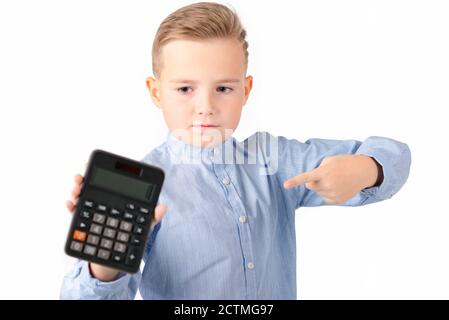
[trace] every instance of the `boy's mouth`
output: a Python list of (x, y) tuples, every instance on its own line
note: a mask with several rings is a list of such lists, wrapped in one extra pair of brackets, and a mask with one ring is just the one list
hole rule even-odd
[(198, 128), (213, 128), (218, 127), (218, 125), (210, 124), (195, 124), (197, 125), (193, 125), (193, 127)]

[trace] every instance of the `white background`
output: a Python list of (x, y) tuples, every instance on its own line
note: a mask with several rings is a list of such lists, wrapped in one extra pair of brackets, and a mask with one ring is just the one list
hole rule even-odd
[[(407, 143), (412, 150), (412, 166), (408, 181), (401, 191), (390, 200), (359, 208), (329, 207), (299, 209), (297, 213), (298, 275), (298, 299), (449, 299), (449, 211), (445, 202), (448, 196), (447, 188), (449, 80), (449, 5), (446, 1), (231, 1), (248, 32), (249, 50), (249, 74), (254, 75), (254, 88), (235, 136), (239, 141), (259, 130), (304, 141), (310, 138), (351, 139), (363, 140), (372, 135), (387, 136)], [(69, 199), (74, 174), (83, 171), (90, 152), (97, 147), (138, 159), (163, 142), (167, 132), (161, 113), (152, 103), (145, 86), (145, 78), (151, 74), (151, 45), (158, 25), (170, 13), (189, 1), (14, 1), (0, 1), (0, 135), (1, 143), (0, 172), (1, 213), (0, 230), (0, 299), (57, 299), (63, 275), (70, 270), (73, 261), (62, 252), (70, 220), (64, 201)]]

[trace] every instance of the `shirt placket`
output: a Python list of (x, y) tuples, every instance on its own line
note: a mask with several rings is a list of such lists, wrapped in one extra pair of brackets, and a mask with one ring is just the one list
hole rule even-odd
[(244, 272), (246, 280), (246, 295), (247, 299), (257, 299), (257, 295), (256, 266), (254, 262), (254, 256), (251, 244), (252, 243), (252, 239), (248, 216), (244, 205), (229, 174), (233, 168), (233, 164), (228, 164), (215, 160), (218, 159), (222, 160), (219, 149), (215, 148), (211, 150), (211, 155), (212, 165), (217, 178), (227, 192), (225, 192), (225, 196), (231, 206), (234, 220), (238, 228), (240, 246), (244, 262)]

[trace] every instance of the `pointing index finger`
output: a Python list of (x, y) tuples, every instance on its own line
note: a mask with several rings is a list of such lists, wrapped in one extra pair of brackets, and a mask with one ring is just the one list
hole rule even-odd
[(319, 180), (319, 173), (318, 168), (307, 172), (304, 172), (294, 177), (289, 179), (284, 182), (284, 188), (290, 188), (301, 185), (305, 183), (306, 183)]

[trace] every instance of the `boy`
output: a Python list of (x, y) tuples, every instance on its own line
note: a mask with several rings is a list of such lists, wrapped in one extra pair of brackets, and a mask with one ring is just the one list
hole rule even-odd
[[(243, 142), (236, 141), (232, 136), (252, 87), (252, 76), (246, 76), (248, 58), (246, 33), (235, 13), (223, 5), (212, 3), (197, 3), (179, 9), (166, 18), (159, 27), (153, 46), (153, 71), (156, 78), (147, 78), (147, 84), (152, 100), (162, 111), (169, 130), (167, 140), (145, 157), (143, 161), (159, 166), (166, 172), (166, 179), (159, 199), (161, 204), (157, 207), (144, 258), (145, 264), (143, 271), (132, 275), (83, 261), (78, 261), (73, 271), (65, 277), (61, 293), (62, 299), (133, 299), (139, 287), (143, 299), (296, 299), (296, 267), (295, 210), (300, 207), (334, 204), (350, 206), (364, 205), (389, 198), (400, 189), (408, 177), (410, 162), (410, 152), (407, 145), (387, 138), (371, 137), (364, 141), (311, 139), (303, 143), (281, 137), (274, 137), (264, 132), (255, 134)], [(71, 200), (66, 204), (72, 213), (84, 178), (77, 174)]]

